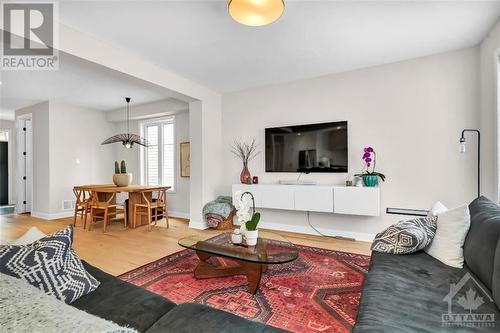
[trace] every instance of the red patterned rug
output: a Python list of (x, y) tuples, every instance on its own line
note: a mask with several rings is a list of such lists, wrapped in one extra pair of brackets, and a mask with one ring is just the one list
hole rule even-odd
[[(262, 278), (259, 289), (254, 296), (247, 292), (246, 277), (238, 276), (195, 280), (193, 273), (198, 261), (195, 251), (183, 250), (124, 274), (119, 278), (161, 295), (178, 304), (187, 302), (203, 304), (292, 332), (333, 332), (338, 333), (349, 332), (354, 324), (359, 304), (363, 282), (370, 260), (369, 256), (296, 245), (299, 252), (299, 259), (287, 264), (269, 265)], [(231, 264), (229, 260), (217, 259), (223, 264)]]

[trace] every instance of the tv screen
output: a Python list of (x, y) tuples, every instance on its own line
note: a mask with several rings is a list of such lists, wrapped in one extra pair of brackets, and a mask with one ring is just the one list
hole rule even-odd
[(266, 172), (323, 172), (346, 173), (348, 169), (348, 156), (347, 121), (291, 126), (268, 128), (265, 129), (265, 156)]

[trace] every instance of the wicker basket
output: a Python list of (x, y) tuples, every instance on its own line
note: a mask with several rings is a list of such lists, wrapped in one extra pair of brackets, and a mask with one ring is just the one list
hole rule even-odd
[(218, 230), (227, 230), (232, 229), (234, 228), (233, 223), (233, 218), (236, 213), (236, 211), (234, 208), (233, 210), (226, 219), (218, 223), (217, 227), (212, 228)]

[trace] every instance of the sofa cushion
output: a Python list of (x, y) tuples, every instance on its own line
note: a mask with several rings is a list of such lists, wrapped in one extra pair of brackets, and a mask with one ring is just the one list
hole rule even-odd
[(93, 292), (75, 301), (72, 305), (79, 309), (100, 317), (114, 322), (120, 325), (134, 328), (141, 332), (144, 332), (166, 313), (176, 306), (175, 304), (163, 297), (131, 284), (116, 278), (83, 261), (84, 266), (90, 273), (101, 281), (101, 285)]
[(464, 205), (459, 207), (446, 211), (437, 215), (437, 230), (431, 245), (424, 249), (428, 254), (447, 265), (458, 268), (462, 268), (464, 264), (463, 245), (470, 226), (470, 215), (468, 205)]
[(494, 268), (493, 279), (493, 286), (492, 290), (494, 299), (498, 308), (500, 309), (500, 238), (499, 240), (496, 249)]
[(123, 328), (113, 323), (87, 313), (62, 302), (56, 298), (48, 295), (37, 288), (20, 279), (4, 274), (0, 274), (0, 326), (2, 332), (13, 332), (20, 333), (25, 332), (42, 333), (47, 332), (70, 333), (86, 333), (91, 332), (112, 333), (137, 333), (135, 330)]
[(435, 259), (424, 252), (420, 252), (403, 256), (372, 252), (369, 272), (365, 280), (358, 313), (353, 333), (412, 332), (426, 333), (449, 332), (497, 332), (500, 325), (500, 312), (491, 300), (491, 295), (485, 295), (482, 290), (469, 279), (456, 295), (451, 299), (453, 313), (470, 313), (459, 304), (459, 300), (470, 287), (485, 301), (474, 313), (493, 313), (496, 321), (493, 327), (442, 327), (442, 315), (448, 313), (448, 304), (445, 299), (450, 293), (450, 284), (460, 282), (469, 271), (467, 267), (461, 269), (448, 266)]
[(0, 272), (21, 279), (45, 292), (67, 303), (71, 303), (94, 290), (99, 286), (99, 282), (90, 274), (85, 270), (80, 259), (72, 248), (73, 234), (73, 226), (71, 225), (51, 235), (47, 236), (27, 245), (14, 245), (0, 246)]
[(436, 232), (437, 227), (436, 222), (436, 217), (419, 217), (409, 220), (400, 221), (381, 232), (376, 235), (371, 247), (372, 250), (379, 252), (395, 254), (407, 254), (416, 252), (423, 249), (429, 245), (432, 241)]
[(178, 306), (164, 316), (149, 329), (145, 332), (150, 333), (162, 333), (166, 332), (185, 333), (201, 332), (208, 333), (276, 333), (285, 331), (260, 323), (251, 321), (233, 314), (216, 309), (204, 305), (184, 303)]
[[(495, 253), (500, 236), (500, 208), (497, 204), (482, 196), (473, 201), (470, 205), (471, 226), (465, 241), (464, 248), (464, 252), (465, 262), (471, 270), (490, 290), (493, 290), (493, 273), (494, 269)], [(494, 281), (500, 284), (500, 280)]]

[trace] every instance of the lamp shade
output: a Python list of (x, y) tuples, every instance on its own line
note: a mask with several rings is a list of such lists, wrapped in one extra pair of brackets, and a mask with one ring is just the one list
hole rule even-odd
[(239, 23), (249, 26), (263, 26), (274, 22), (280, 18), (284, 11), (285, 5), (283, 0), (228, 0), (228, 11), (232, 18)]

